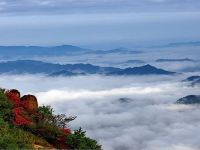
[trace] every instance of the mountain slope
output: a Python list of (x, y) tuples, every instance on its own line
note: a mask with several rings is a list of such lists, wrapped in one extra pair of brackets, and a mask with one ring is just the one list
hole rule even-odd
[(186, 79), (182, 81), (184, 82), (189, 82), (191, 86), (200, 85), (200, 76), (191, 76)]
[(200, 95), (189, 95), (180, 99), (175, 103), (179, 104), (200, 104)]
[(37, 74), (41, 73), (46, 74), (61, 74), (61, 73), (73, 75), (78, 74), (104, 74), (109, 72), (118, 71), (122, 69), (111, 67), (102, 67), (89, 64), (67, 64), (65, 65), (48, 63), (40, 61), (28, 60), (16, 60), (18, 61), (14, 61), (2, 62), (0, 64), (0, 74), (6, 73), (13, 74), (22, 74), (26, 73), (31, 74)]
[(55, 71), (56, 70), (61, 70), (65, 67), (59, 64), (55, 64), (47, 63), (39, 61), (27, 60), (16, 60), (18, 61), (14, 61), (2, 62), (0, 64), (0, 73), (4, 73), (17, 74), (30, 73), (28, 74), (45, 73), (51, 73)]

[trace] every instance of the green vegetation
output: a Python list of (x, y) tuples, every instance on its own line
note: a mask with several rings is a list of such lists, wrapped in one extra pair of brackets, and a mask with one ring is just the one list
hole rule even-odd
[(0, 149), (20, 149), (22, 148), (33, 149), (33, 142), (31, 138), (30, 139), (30, 134), (14, 127), (5, 122), (1, 117), (0, 120), (0, 127), (1, 125), (0, 132)]
[[(75, 119), (77, 117), (66, 116), (65, 114), (55, 115), (53, 109), (49, 106), (40, 106), (37, 112), (31, 113), (27, 112), (23, 108), (23, 104), (18, 103), (19, 106), (16, 106), (7, 97), (4, 90), (0, 88), (0, 149), (35, 149), (34, 145), (39, 145), (45, 148), (71, 149), (78, 150), (86, 149), (95, 150), (101, 150), (101, 146), (95, 140), (91, 139), (86, 136), (86, 132), (81, 129), (75, 131), (71, 131), (67, 126), (69, 122)], [(17, 125), (13, 123), (14, 119), (16, 122), (16, 116), (18, 120), (23, 122), (23, 117), (28, 117), (29, 122), (30, 124), (22, 125), (24, 124)], [(18, 108), (22, 108), (22, 111), (16, 111), (16, 107)], [(12, 95), (13, 100), (18, 101), (16, 97)], [(17, 114), (14, 113), (17, 112)]]
[(46, 147), (50, 147), (50, 144), (43, 139), (32, 134), (28, 132), (21, 129), (15, 127), (11, 125), (6, 122), (1, 118), (0, 119), (0, 149), (13, 149), (11, 150), (18, 149), (34, 149), (34, 144), (42, 145)]
[(12, 116), (12, 109), (13, 105), (12, 104), (5, 95), (4, 92), (4, 90), (2, 89), (0, 89), (0, 118), (2, 118), (7, 121), (9, 121)]
[(50, 146), (48, 142), (45, 141), (45, 140), (30, 133), (14, 126), (10, 123), (12, 115), (12, 105), (11, 103), (4, 94), (2, 90), (0, 90), (0, 149), (13, 149), (11, 150), (18, 149), (31, 149), (35, 148), (32, 146), (37, 143), (45, 146)]
[(85, 149), (96, 150), (100, 150), (101, 148), (100, 144), (99, 146), (97, 142), (97, 141), (94, 140), (87, 137), (86, 136), (86, 132), (84, 131), (80, 128), (79, 130), (74, 131), (74, 134), (71, 134), (66, 137), (66, 140), (69, 145), (70, 149)]
[[(79, 150), (77, 149), (84, 150), (88, 149), (93, 150), (101, 150), (101, 146), (99, 145), (98, 145), (97, 141), (94, 140), (89, 138), (90, 137), (86, 137), (86, 131), (84, 131), (80, 128), (79, 130), (75, 130), (73, 134), (67, 134), (64, 136), (65, 142), (68, 146), (70, 149), (74, 149)], [(41, 113), (45, 116), (46, 120), (41, 122), (46, 122), (46, 126), (52, 127), (52, 129), (51, 133), (57, 134), (60, 132), (56, 129), (60, 128), (65, 129), (65, 128), (69, 122), (75, 119), (77, 117), (67, 117), (66, 115), (62, 114), (58, 115), (54, 115), (53, 112), (54, 112), (51, 106), (42, 106), (40, 107), (39, 108), (39, 112)]]

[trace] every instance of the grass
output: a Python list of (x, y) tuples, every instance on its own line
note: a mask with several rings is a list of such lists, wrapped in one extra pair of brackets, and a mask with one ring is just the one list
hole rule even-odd
[(3, 120), (3, 118), (0, 118), (0, 149), (10, 149), (14, 150), (21, 149), (34, 149), (34, 144), (41, 145), (45, 147), (51, 147), (51, 146), (48, 142), (41, 138), (30, 133), (19, 128), (13, 126)]

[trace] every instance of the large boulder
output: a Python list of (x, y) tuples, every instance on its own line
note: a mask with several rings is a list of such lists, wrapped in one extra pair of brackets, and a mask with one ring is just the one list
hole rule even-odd
[(37, 98), (33, 95), (25, 95), (21, 98), (21, 102), (23, 106), (27, 111), (32, 112), (37, 112), (38, 110), (38, 103)]
[(20, 92), (19, 91), (15, 89), (12, 89), (8, 91), (13, 94), (17, 97), (20, 98)]
[(19, 91), (15, 89), (11, 89), (11, 90), (6, 91), (5, 95), (7, 96), (9, 100), (13, 103), (14, 107), (19, 107), (21, 105), (20, 102), (20, 92)]

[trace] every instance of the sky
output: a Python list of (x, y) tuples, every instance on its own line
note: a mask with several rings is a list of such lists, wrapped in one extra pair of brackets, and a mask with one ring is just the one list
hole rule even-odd
[(46, 45), (44, 46), (55, 45), (70, 44), (85, 47), (98, 49), (98, 48), (131, 47), (139, 45), (148, 44), (146, 45), (155, 44), (168, 43), (172, 42), (197, 41), (200, 39), (199, 29), (200, 23), (200, 0), (55, 0), (0, 0), (0, 45)]

